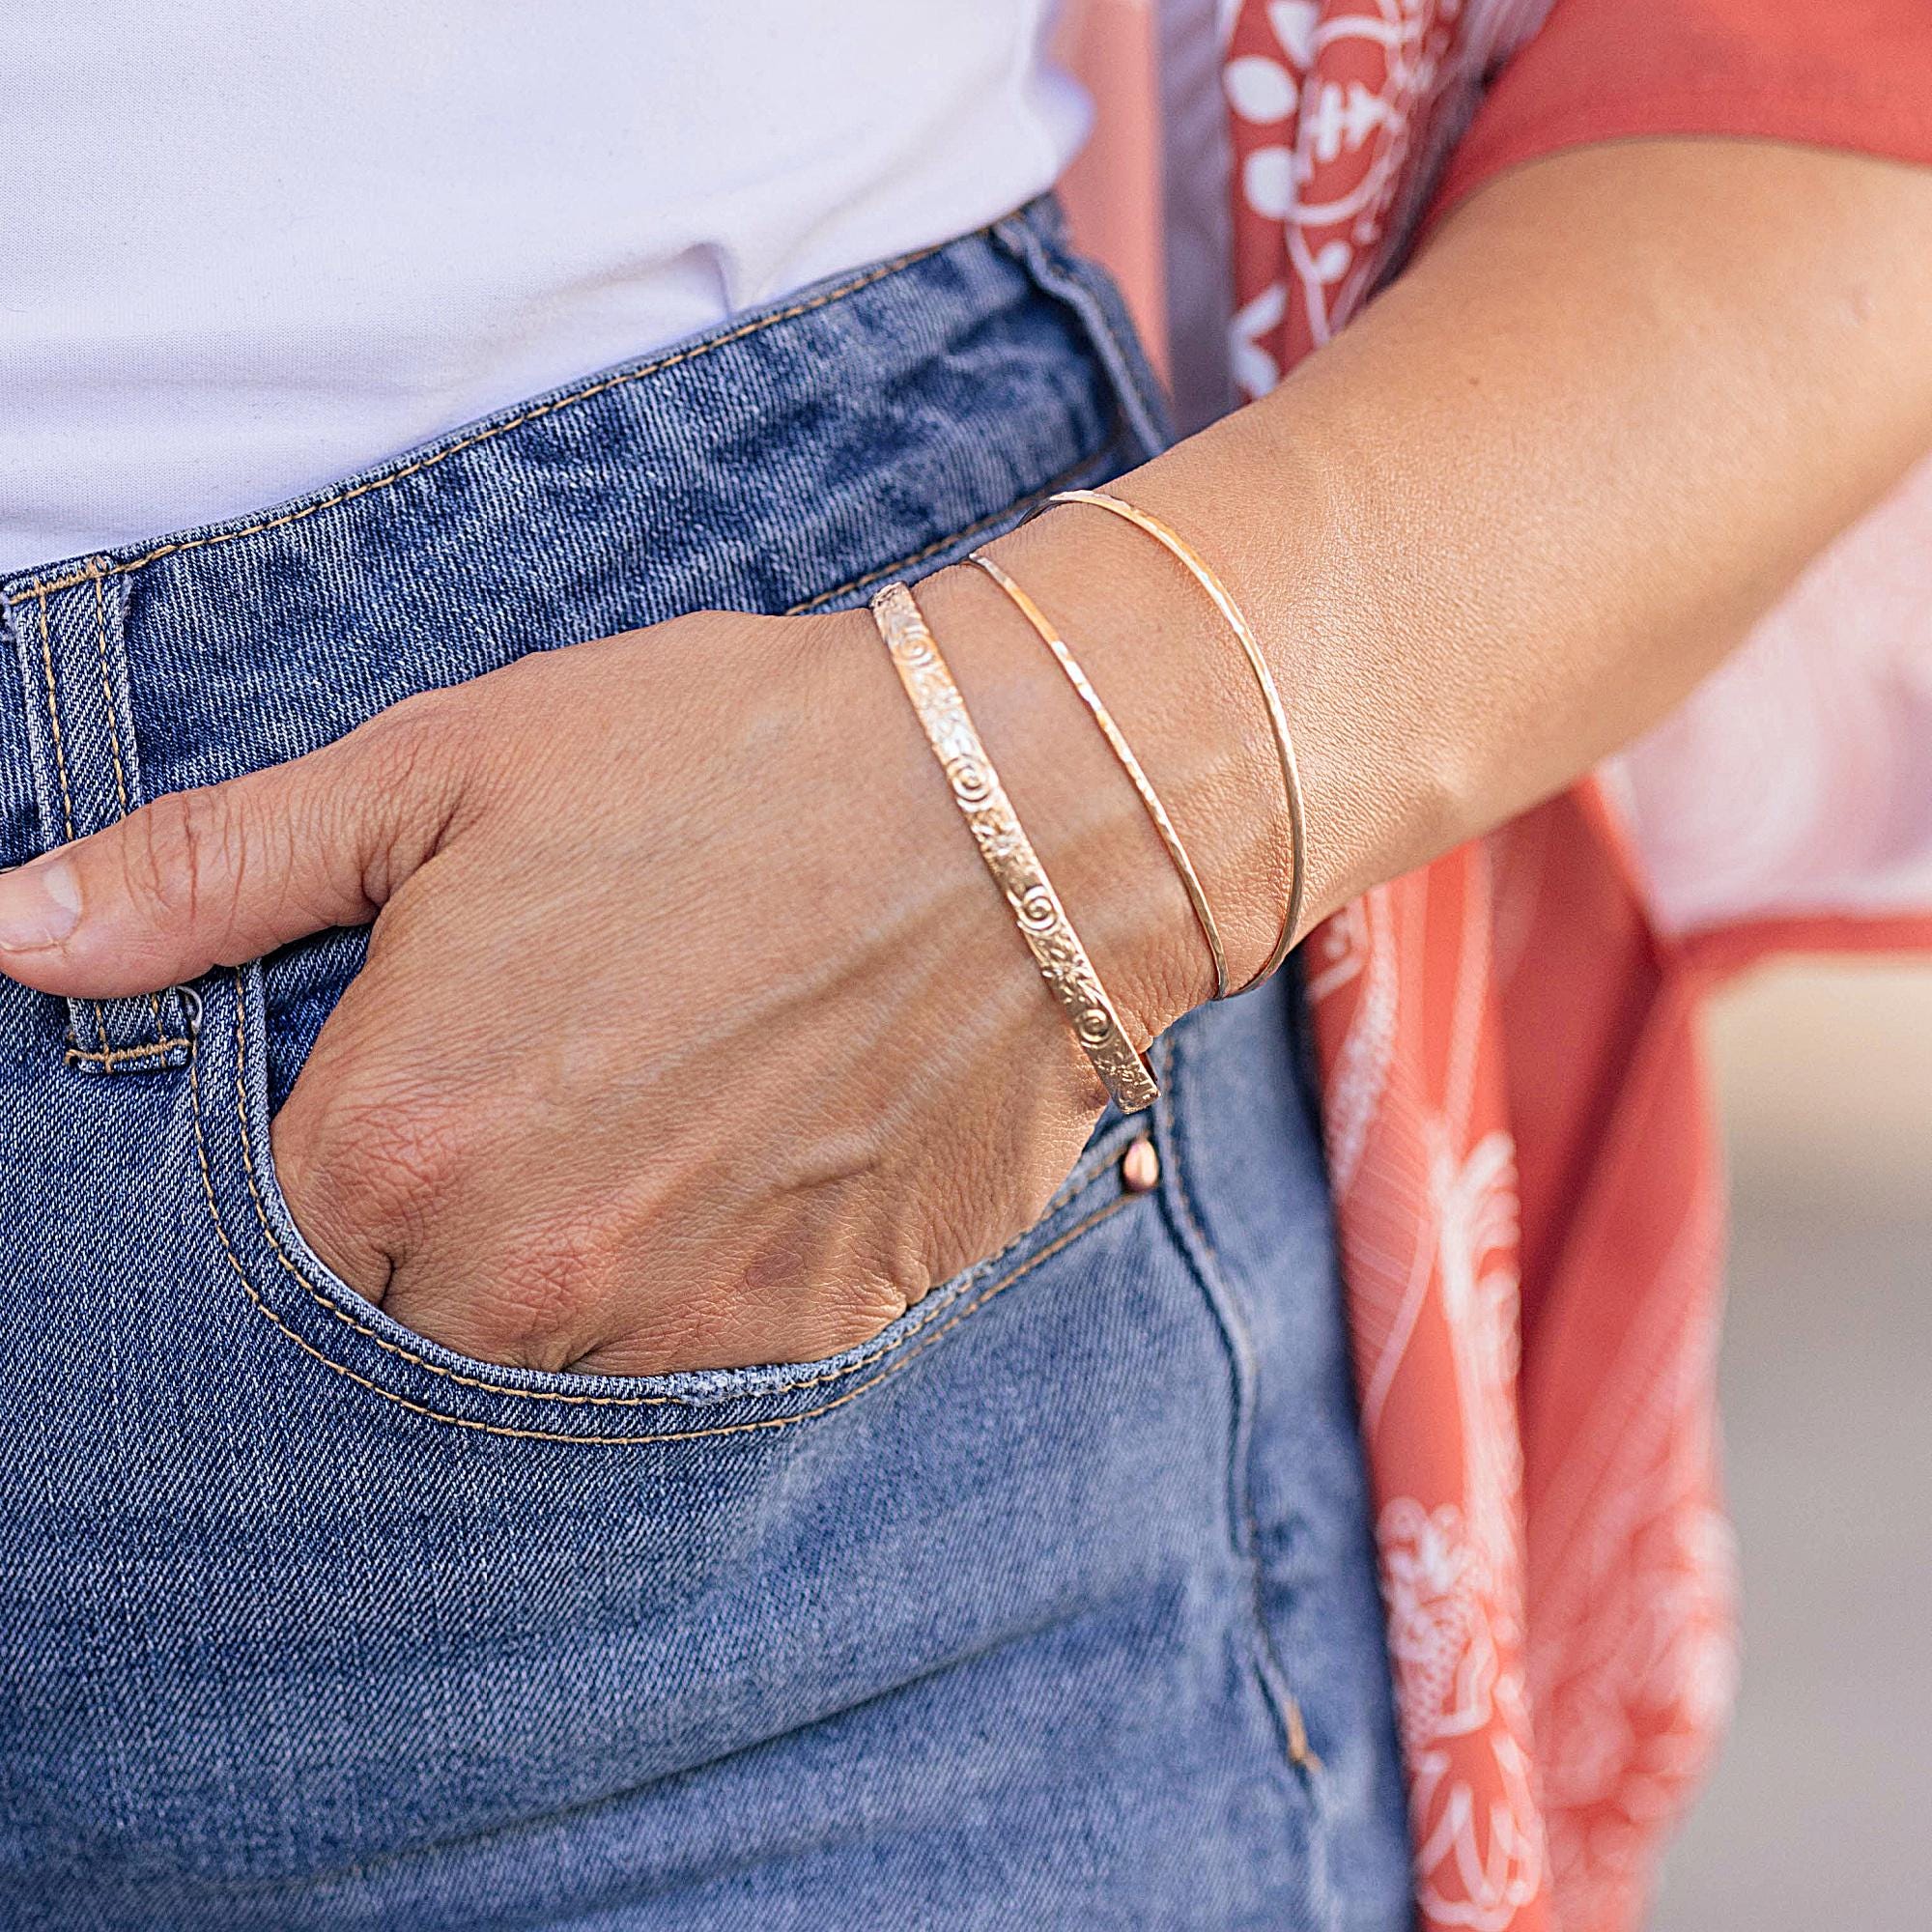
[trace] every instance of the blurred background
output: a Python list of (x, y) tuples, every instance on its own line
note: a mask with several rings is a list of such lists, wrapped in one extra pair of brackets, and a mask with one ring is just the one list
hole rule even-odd
[(1668, 1860), (1654, 1932), (1921, 1932), (1931, 1921), (1927, 1804), (1932, 1796), (1932, 965), (1779, 966), (1744, 981), (1717, 1007), (1713, 1027), (1733, 1179), (1733, 1256), (1721, 1373), (1729, 1492), (1742, 1543), (1744, 1678), (1735, 1724), (1710, 1788)]

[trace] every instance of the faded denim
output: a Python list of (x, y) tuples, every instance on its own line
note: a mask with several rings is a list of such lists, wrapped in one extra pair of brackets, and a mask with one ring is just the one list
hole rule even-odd
[[(65, 1003), (0, 982), (0, 1924), (12, 1932), (874, 1927), (1397, 1928), (1410, 1918), (1397, 1753), (1329, 1221), (1291, 980), (1191, 1017), (1159, 1045), (1158, 1188), (1125, 1191), (1120, 1157), (1148, 1122), (1106, 1119), (1041, 1224), (862, 1348), (823, 1363), (636, 1380), (504, 1371), (421, 1342), (333, 1279), (294, 1229), (273, 1177), (267, 1125), (362, 948), (339, 933), (156, 999)], [(1064, 486), (1098, 483), (1158, 445), (1161, 409), (1109, 286), (1066, 252), (1045, 205), (942, 249), (853, 278), (504, 414), (294, 506), (10, 580), (0, 736), (0, 862), (12, 865), (164, 791), (230, 777), (316, 748), (414, 691), (477, 675), (521, 654), (716, 605), (773, 611), (859, 601), (877, 581), (952, 561)], [(1290, 1756), (1297, 1704), (1320, 1765)]]

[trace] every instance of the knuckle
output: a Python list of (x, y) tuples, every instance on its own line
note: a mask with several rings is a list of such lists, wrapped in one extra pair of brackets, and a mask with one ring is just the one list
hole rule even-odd
[(874, 1338), (923, 1298), (933, 1285), (925, 1269), (898, 1277), (883, 1276), (849, 1284), (833, 1302), (827, 1313), (837, 1334), (844, 1338), (838, 1346), (850, 1347)]
[(614, 1299), (623, 1274), (623, 1259), (616, 1240), (600, 1231), (582, 1228), (549, 1234), (519, 1248), (499, 1292), (492, 1296), (483, 1324), (490, 1357), (509, 1365), (558, 1372), (582, 1358), (603, 1325), (602, 1318)]
[(458, 1115), (418, 1107), (400, 1112), (384, 1111), (351, 1162), (363, 1173), (367, 1191), (385, 1197), (408, 1220), (422, 1220), (446, 1197), (465, 1165), (469, 1135)]
[(240, 824), (218, 787), (165, 794), (128, 817), (118, 844), (123, 889), (131, 901), (150, 904), (171, 917), (193, 923), (217, 909), (210, 903), (215, 879), (240, 879), (244, 861)]
[(421, 1099), (401, 1103), (378, 1093), (334, 1097), (312, 1130), (312, 1151), (305, 1165), (312, 1193), (321, 1198), (332, 1217), (385, 1236), (385, 1244), (417, 1242), (469, 1163), (471, 1133), (459, 1112)]
[(463, 693), (440, 690), (421, 693), (400, 701), (369, 722), (356, 733), (358, 751), (367, 763), (369, 780), (412, 795), (439, 789), (441, 780), (460, 766), (481, 731), (474, 703)]
[(450, 737), (452, 708), (442, 692), (430, 692), (406, 698), (371, 719), (356, 734), (356, 749), (372, 768), (372, 776), (385, 776), (401, 780), (419, 773)]
[(843, 1283), (811, 1296), (776, 1325), (758, 1335), (760, 1346), (753, 1351), (757, 1359), (790, 1363), (810, 1363), (834, 1358), (874, 1341), (923, 1296), (928, 1285), (923, 1273), (901, 1281), (886, 1274)]
[(387, 831), (365, 852), (363, 891), (371, 904), (384, 903), (394, 886), (437, 846), (476, 763), (474, 747), (482, 734), (474, 704), (458, 693), (428, 692), (404, 700), (363, 725), (347, 744), (353, 759), (354, 783), (322, 788), (316, 797), (320, 808), (355, 817), (370, 799), (408, 801), (409, 809), (389, 816)]

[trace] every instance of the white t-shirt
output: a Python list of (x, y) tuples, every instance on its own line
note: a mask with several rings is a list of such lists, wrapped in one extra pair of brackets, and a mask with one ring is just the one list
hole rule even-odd
[(0, 570), (54, 560), (250, 511), (326, 483), (507, 404), (673, 340), (829, 274), (984, 225), (1052, 185), (1085, 132), (1086, 104), (1040, 51), (1051, 0), (312, 0), (295, 9), (237, 0), (109, 0), (37, 10), (31, 28), (0, 38), (7, 137), (0, 147)]

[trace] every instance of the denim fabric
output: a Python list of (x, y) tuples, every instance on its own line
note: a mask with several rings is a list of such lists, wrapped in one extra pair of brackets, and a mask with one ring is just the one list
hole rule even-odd
[[(0, 982), (0, 1923), (11, 1932), (280, 1932), (330, 1928), (1397, 1927), (1410, 1917), (1394, 1733), (1328, 1214), (1289, 980), (1191, 1017), (1155, 1049), (1167, 1091), (1151, 1120), (1106, 1119), (1040, 1225), (864, 1347), (823, 1363), (633, 1379), (505, 1371), (416, 1339), (331, 1277), (295, 1230), (274, 1179), (267, 1123), (361, 954), (360, 935), (331, 935), (155, 1000), (63, 1003)], [(12, 580), (5, 615), (18, 679), (0, 700), (0, 861), (11, 865), (163, 791), (229, 777), (320, 746), (414, 690), (700, 606), (817, 609), (956, 557), (1063, 486), (1099, 481), (1157, 445), (1161, 410), (1108, 285), (1066, 252), (1048, 206), (514, 411), (315, 497), (257, 517)], [(1151, 1130), (1162, 1167), (1151, 1193), (1122, 1186), (1122, 1152)], [(1321, 1764), (1290, 1756), (1297, 1706)]]

